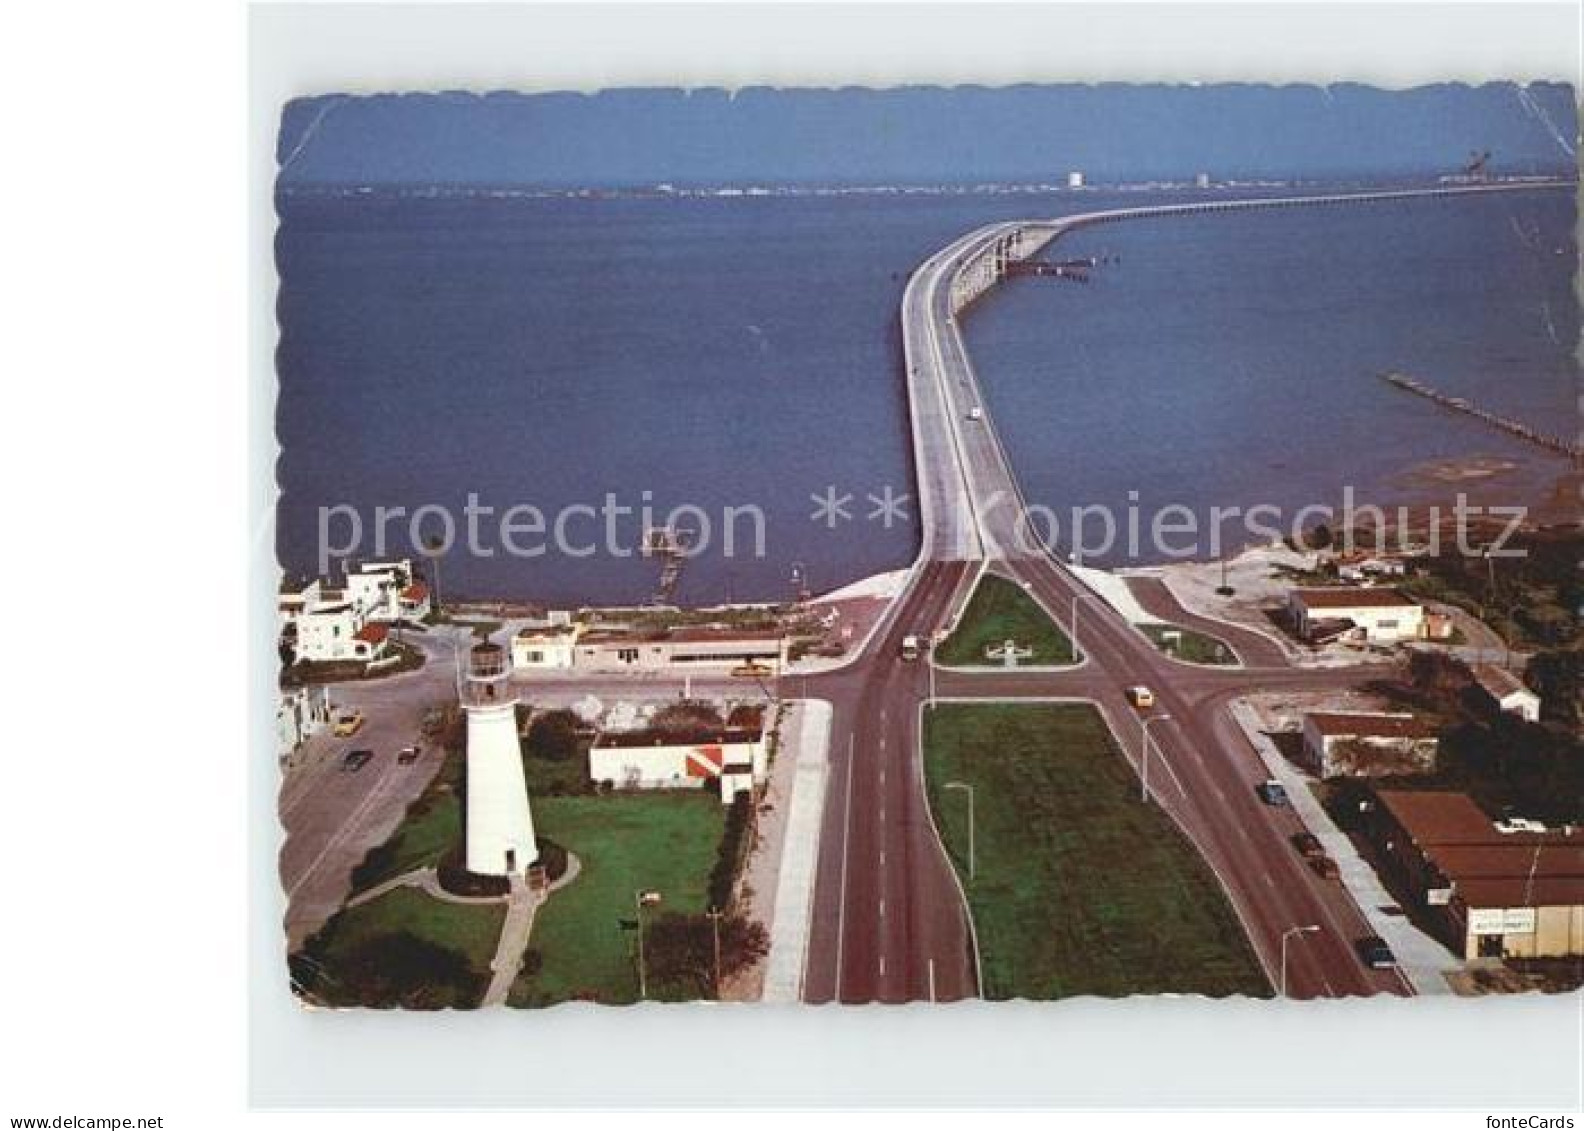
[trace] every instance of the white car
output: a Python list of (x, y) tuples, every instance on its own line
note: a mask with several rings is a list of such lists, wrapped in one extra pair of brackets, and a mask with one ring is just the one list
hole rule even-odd
[(982, 409), (978, 406), (973, 406), (968, 413), (968, 419), (971, 421), (980, 421), (983, 416)]

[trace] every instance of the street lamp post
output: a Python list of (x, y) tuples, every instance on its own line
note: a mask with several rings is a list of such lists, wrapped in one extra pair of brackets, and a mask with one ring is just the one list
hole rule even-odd
[(974, 880), (976, 873), (974, 802), (974, 791), (972, 786), (958, 781), (946, 782), (945, 789), (960, 789), (966, 792), (968, 801), (968, 837), (969, 843), (968, 850), (970, 881)]
[(637, 932), (637, 951), (640, 1000), (646, 1000), (647, 995), (644, 926), (644, 907), (650, 904), (660, 902), (661, 897), (658, 891), (641, 889), (635, 892), (635, 908)]
[(1299, 934), (1319, 933), (1320, 929), (1319, 925), (1294, 926), (1283, 932), (1280, 942), (1280, 975), (1279, 984), (1280, 998), (1287, 998), (1287, 972), (1288, 946), (1291, 938)]
[(1143, 718), (1141, 722), (1141, 762), (1140, 766), (1141, 780), (1141, 801), (1147, 803), (1149, 799), (1148, 773), (1150, 744), (1149, 727), (1152, 723), (1171, 719), (1171, 714), (1162, 714)]
[(711, 920), (713, 932), (714, 986), (714, 993), (716, 1000), (720, 1000), (721, 988), (721, 949), (720, 922), (723, 914), (720, 909), (712, 908), (706, 912), (707, 917)]
[(931, 634), (929, 653), (926, 660), (928, 666), (929, 688), (929, 707), (931, 711), (935, 710), (937, 697), (936, 688), (936, 666), (934, 658), (935, 650), (944, 637), (942, 631), (938, 630)]

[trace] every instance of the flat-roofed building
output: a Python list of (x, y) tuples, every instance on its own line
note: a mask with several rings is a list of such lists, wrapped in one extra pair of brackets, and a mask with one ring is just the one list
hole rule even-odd
[(1311, 712), (1305, 715), (1302, 732), (1304, 755), (1311, 769), (1321, 777), (1363, 776), (1427, 772), (1435, 768), (1438, 745), (1434, 730), (1411, 714), (1401, 713), (1334, 712)]
[(764, 707), (756, 705), (740, 705), (731, 709), (719, 725), (702, 724), (687, 730), (651, 728), (601, 732), (589, 750), (589, 779), (620, 789), (701, 788), (714, 783), (724, 804), (764, 781), (769, 770)]
[(512, 662), (515, 670), (561, 670), (571, 668), (574, 664), (577, 643), (583, 627), (573, 622), (526, 628), (520, 631), (512, 639)]
[(1424, 635), (1425, 609), (1416, 602), (1392, 587), (1318, 587), (1292, 589), (1288, 597), (1288, 611), (1297, 635), (1306, 640), (1341, 637), (1370, 642), (1392, 643), (1420, 638)]
[(750, 630), (725, 627), (700, 626), (650, 632), (588, 631), (579, 638), (575, 647), (574, 666), (581, 669), (603, 671), (640, 669), (685, 671), (752, 667), (763, 668), (768, 676), (777, 674), (786, 662), (787, 639), (779, 629)]
[(1450, 792), (1381, 790), (1365, 827), (1391, 876), (1430, 917), (1445, 942), (1464, 957), (1556, 958), (1584, 956), (1584, 829), (1572, 827), (1542, 831), (1530, 822), (1495, 824), (1466, 794)]

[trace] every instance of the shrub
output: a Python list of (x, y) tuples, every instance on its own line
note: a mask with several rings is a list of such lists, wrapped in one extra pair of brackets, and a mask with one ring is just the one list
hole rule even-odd
[(566, 761), (575, 757), (578, 751), (577, 715), (569, 710), (562, 709), (543, 712), (535, 716), (529, 728), (526, 743), (528, 753), (532, 756), (552, 761)]

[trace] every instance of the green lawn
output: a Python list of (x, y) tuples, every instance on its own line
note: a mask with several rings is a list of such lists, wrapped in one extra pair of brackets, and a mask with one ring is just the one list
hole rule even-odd
[[(1216, 665), (1234, 665), (1239, 662), (1233, 650), (1222, 641), (1209, 635), (1175, 625), (1159, 624), (1147, 624), (1138, 626), (1141, 632), (1152, 641), (1160, 651), (1176, 659), (1190, 663)], [(1173, 641), (1168, 634), (1175, 634), (1177, 638)]]
[[(505, 917), (505, 905), (461, 905), (440, 901), (420, 891), (404, 887), (337, 914), (306, 947), (321, 995), (330, 1004), (381, 1006), (401, 1004), (420, 1007), (476, 1007), (489, 983), (490, 967)], [(421, 952), (414, 958), (406, 946), (414, 940), (447, 951), (459, 961), (451, 964), (433, 961), (433, 954)]]
[[(436, 866), (444, 855), (462, 839), (463, 752), (449, 752), (445, 766), (410, 808), (403, 821), (384, 843), (371, 850), (353, 875), (353, 891), (361, 891), (418, 868)], [(550, 795), (591, 791), (586, 772), (586, 747), (575, 757), (559, 762), (525, 754), (523, 761), (526, 781), (535, 814)]]
[[(545, 1004), (582, 997), (613, 1004), (638, 1000), (634, 932), (622, 926), (634, 919), (634, 894), (640, 890), (660, 890), (664, 903), (646, 912), (700, 912), (707, 909), (707, 888), (724, 830), (726, 810), (712, 791), (620, 793), (596, 797), (548, 797), (535, 802), (536, 829), (578, 857), (582, 868), (575, 882), (552, 894), (535, 919), (529, 946), (540, 958), (537, 972), (531, 960), (512, 988), (508, 1003), (521, 1006)], [(683, 997), (675, 987), (650, 985), (651, 998)]]
[(1060, 665), (1074, 663), (1073, 649), (1067, 637), (1018, 583), (987, 573), (979, 583), (955, 631), (937, 647), (935, 659), (942, 664), (957, 666), (999, 666), (1000, 661), (986, 659), (985, 648), (1012, 639), (1022, 648), (1034, 647), (1032, 658), (1020, 662), (1030, 665)]
[[(981, 949), (985, 997), (993, 999), (1172, 993), (1269, 995), (1270, 988), (1222, 891), (1196, 851), (1156, 807), (1139, 802), (1137, 781), (1096, 710), (1084, 705), (951, 704), (928, 713), (925, 736), (926, 785), (936, 820), (967, 891)], [(967, 800), (962, 790), (944, 790), (944, 782), (956, 780), (975, 788), (977, 877), (970, 882), (967, 870)]]

